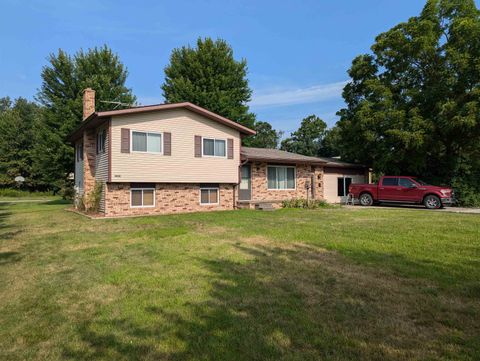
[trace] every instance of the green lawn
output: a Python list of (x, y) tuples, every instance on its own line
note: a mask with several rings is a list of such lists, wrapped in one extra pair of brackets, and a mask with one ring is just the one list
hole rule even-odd
[(393, 209), (364, 209), (280, 210), (275, 212), (241, 211), (119, 219), (93, 220), (65, 211), (63, 202), (0, 204), (0, 355), (2, 360), (294, 360), (480, 360), (480, 216)]

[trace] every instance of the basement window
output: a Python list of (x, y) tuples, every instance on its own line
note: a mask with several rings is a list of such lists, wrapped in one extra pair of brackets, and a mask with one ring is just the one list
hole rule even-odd
[(219, 204), (219, 188), (200, 188), (200, 204), (203, 205), (215, 205)]
[(131, 191), (131, 208), (151, 207), (155, 207), (155, 188), (132, 188)]

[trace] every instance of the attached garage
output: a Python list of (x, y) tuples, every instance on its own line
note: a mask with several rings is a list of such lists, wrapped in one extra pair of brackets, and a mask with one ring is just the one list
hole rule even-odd
[(369, 183), (369, 172), (367, 168), (358, 165), (340, 162), (330, 162), (324, 169), (324, 199), (330, 203), (341, 203), (345, 202), (348, 192), (348, 188), (351, 183)]

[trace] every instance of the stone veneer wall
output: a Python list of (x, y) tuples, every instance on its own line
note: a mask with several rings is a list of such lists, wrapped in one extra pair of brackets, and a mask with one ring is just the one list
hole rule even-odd
[(118, 216), (135, 215), (158, 214), (181, 213), (207, 211), (230, 210), (234, 209), (234, 186), (230, 184), (220, 184), (219, 187), (220, 196), (218, 205), (200, 205), (200, 184), (157, 183), (155, 194), (155, 207), (143, 208), (130, 208), (130, 183), (107, 183), (105, 195), (105, 216)]
[(310, 183), (312, 173), (314, 173), (315, 191), (315, 199), (323, 199), (323, 167), (313, 167), (309, 165), (296, 165), (296, 190), (268, 190), (267, 173), (267, 166), (271, 164), (260, 162), (253, 162), (251, 165), (251, 169), (252, 201), (263, 201), (272, 202), (296, 198), (307, 198), (307, 193), (310, 192), (309, 197), (311, 199), (311, 188), (307, 192), (306, 186), (307, 179)]

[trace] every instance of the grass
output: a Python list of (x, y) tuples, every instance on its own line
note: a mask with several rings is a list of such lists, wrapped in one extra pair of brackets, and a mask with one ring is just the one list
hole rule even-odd
[(0, 204), (0, 352), (2, 360), (339, 360), (479, 360), (480, 353), (480, 216), (392, 209), (328, 209), (310, 210), (286, 209), (273, 212), (241, 211), (102, 220), (93, 220), (65, 211), (61, 201), (43, 203)]

